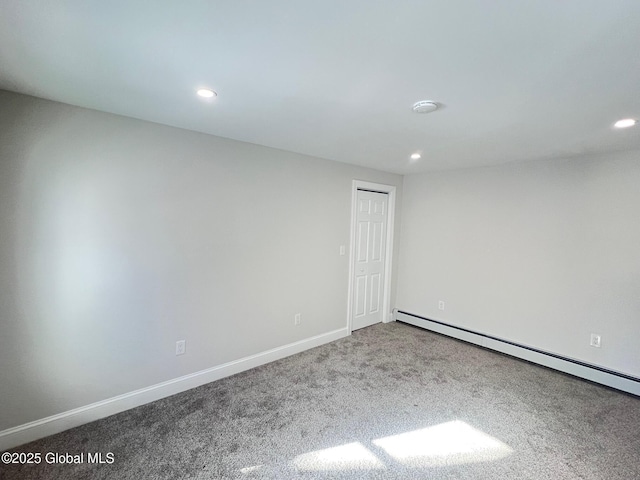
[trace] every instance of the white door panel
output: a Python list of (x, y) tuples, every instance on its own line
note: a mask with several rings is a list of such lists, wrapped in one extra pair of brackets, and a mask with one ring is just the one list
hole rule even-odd
[(381, 278), (380, 274), (376, 273), (376, 274), (371, 275), (370, 290), (369, 294), (370, 296), (370, 300), (369, 313), (377, 313), (380, 309), (380, 296)]
[(384, 224), (381, 222), (375, 222), (373, 225), (373, 233), (371, 255), (371, 260), (376, 261), (382, 261), (383, 255), (383, 246), (384, 240), (383, 236), (384, 232)]
[(369, 238), (369, 229), (370, 227), (369, 222), (358, 222), (358, 231), (357, 254), (357, 261), (360, 263), (366, 263), (368, 259), (367, 255), (369, 252), (368, 248)]
[(382, 288), (384, 284), (385, 266), (385, 252), (388, 194), (358, 190), (357, 195), (357, 225), (354, 279), (354, 296), (352, 318), (352, 330), (362, 328), (383, 321), (382, 296)]
[(364, 274), (360, 276), (356, 276), (356, 286), (355, 290), (356, 294), (356, 300), (354, 304), (355, 308), (354, 314), (358, 317), (362, 317), (366, 312), (366, 307), (365, 303), (366, 297), (366, 288), (367, 278)]

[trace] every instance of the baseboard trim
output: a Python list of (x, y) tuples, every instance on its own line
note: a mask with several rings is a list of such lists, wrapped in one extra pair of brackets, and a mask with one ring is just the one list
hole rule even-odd
[(503, 339), (452, 325), (436, 320), (429, 319), (403, 311), (397, 311), (396, 320), (432, 331), (522, 359), (572, 375), (632, 394), (640, 396), (640, 379), (635, 377), (584, 362), (516, 343)]
[(0, 452), (26, 443), (130, 409), (248, 370), (348, 336), (349, 331), (346, 327), (326, 333), (207, 369), (154, 385), (81, 407), (1, 431), (0, 436)]

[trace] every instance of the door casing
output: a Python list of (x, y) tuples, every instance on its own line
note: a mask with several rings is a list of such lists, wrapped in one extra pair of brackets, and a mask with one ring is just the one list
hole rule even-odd
[(382, 299), (383, 299), (382, 305), (383, 311), (381, 320), (385, 323), (393, 321), (393, 315), (391, 311), (391, 287), (394, 229), (394, 220), (396, 196), (396, 187), (391, 185), (381, 184), (358, 180), (353, 180), (352, 185), (351, 220), (350, 237), (349, 272), (347, 318), (347, 328), (350, 335), (352, 331), (353, 314), (355, 266), (357, 215), (357, 190), (368, 190), (388, 194), (388, 210), (386, 230), (385, 261), (385, 273), (383, 283)]

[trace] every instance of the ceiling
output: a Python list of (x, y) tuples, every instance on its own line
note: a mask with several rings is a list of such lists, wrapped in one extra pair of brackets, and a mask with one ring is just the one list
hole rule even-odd
[[(640, 2), (636, 0), (537, 0), (533, 1), (491, 0), (425, 0), (221, 1), (59, 0), (47, 2), (0, 0), (0, 88), (7, 90), (267, 146), (403, 174), (635, 149), (640, 149), (640, 127), (614, 131), (612, 124), (622, 117), (640, 118)], [(442, 107), (434, 113), (418, 115), (410, 108), (418, 100), (436, 100)], [(214, 101), (202, 100), (194, 91), (206, 85), (220, 94)], [(413, 163), (408, 156), (418, 150), (423, 156)]]

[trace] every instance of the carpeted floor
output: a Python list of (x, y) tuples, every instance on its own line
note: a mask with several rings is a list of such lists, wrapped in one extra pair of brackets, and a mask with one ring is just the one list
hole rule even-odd
[[(443, 336), (398, 323), (382, 324), (356, 331), (351, 337), (83, 426), (20, 447), (14, 451), (84, 454), (84, 463), (77, 465), (0, 466), (1, 479), (150, 479), (297, 478), (508, 479), (587, 479), (628, 480), (640, 478), (640, 399)], [(87, 453), (113, 453), (113, 464), (87, 464)]]

